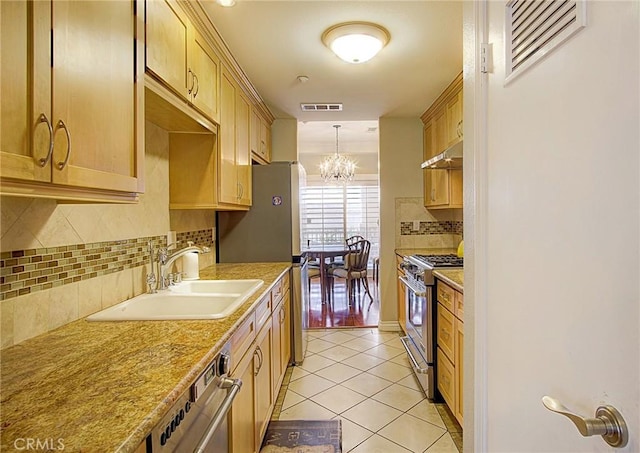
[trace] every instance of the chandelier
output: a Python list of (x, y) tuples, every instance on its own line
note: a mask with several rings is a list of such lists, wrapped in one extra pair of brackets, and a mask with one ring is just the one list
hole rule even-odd
[(322, 180), (326, 183), (345, 183), (352, 180), (355, 174), (356, 164), (345, 156), (338, 155), (339, 142), (338, 139), (338, 131), (341, 126), (339, 125), (332, 126), (336, 129), (336, 150), (335, 155), (327, 156), (324, 161), (320, 165), (320, 173)]

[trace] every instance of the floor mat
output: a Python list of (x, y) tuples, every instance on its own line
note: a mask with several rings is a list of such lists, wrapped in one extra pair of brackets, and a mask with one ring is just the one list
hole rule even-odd
[(340, 420), (274, 420), (269, 423), (260, 453), (342, 453), (341, 443), (342, 433)]

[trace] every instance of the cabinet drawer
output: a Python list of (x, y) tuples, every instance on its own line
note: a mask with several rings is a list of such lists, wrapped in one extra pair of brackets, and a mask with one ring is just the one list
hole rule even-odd
[(289, 273), (286, 273), (274, 286), (271, 292), (272, 301), (275, 306), (277, 303), (289, 289)]
[(456, 291), (455, 294), (455, 309), (454, 314), (455, 312), (456, 317), (462, 321), (464, 321), (464, 295), (461, 293)]
[(437, 323), (437, 346), (442, 349), (449, 359), (453, 359), (454, 355), (454, 316), (440, 304), (438, 304)]
[(271, 314), (271, 306), (272, 302), (270, 296), (265, 296), (259, 303), (255, 311), (256, 323), (256, 331), (259, 332), (267, 321)]
[(455, 406), (455, 369), (453, 365), (440, 348), (438, 346), (437, 353), (437, 371), (438, 389), (453, 413)]
[(454, 306), (455, 290), (449, 286), (445, 284), (438, 280), (437, 289), (437, 301), (453, 313), (454, 311)]
[[(232, 336), (231, 341), (231, 356), (239, 360), (247, 350), (256, 336), (255, 311), (245, 320)], [(232, 364), (232, 369), (235, 369), (238, 363)]]

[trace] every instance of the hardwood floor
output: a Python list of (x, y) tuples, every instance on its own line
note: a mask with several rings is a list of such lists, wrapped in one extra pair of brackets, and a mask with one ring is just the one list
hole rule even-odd
[(310, 303), (309, 328), (375, 327), (377, 327), (379, 319), (379, 293), (377, 284), (369, 277), (368, 282), (370, 291), (373, 298), (373, 303), (362, 288), (356, 292), (355, 303), (352, 307), (348, 305), (345, 280), (340, 278), (334, 279), (334, 288), (331, 302), (321, 303), (320, 283), (318, 278), (311, 279), (310, 288)]

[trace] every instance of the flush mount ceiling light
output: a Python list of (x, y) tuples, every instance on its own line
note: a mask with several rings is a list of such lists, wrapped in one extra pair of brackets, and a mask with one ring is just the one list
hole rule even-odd
[(323, 43), (335, 53), (338, 57), (347, 62), (356, 64), (366, 62), (375, 56), (390, 40), (390, 34), (385, 28), (373, 23), (367, 22), (347, 22), (332, 26), (325, 31), (322, 36)]
[(324, 161), (320, 165), (320, 176), (325, 183), (345, 183), (352, 180), (354, 178), (356, 166), (355, 163), (345, 156), (338, 155), (339, 146), (338, 139), (338, 131), (341, 126), (339, 125), (332, 126), (336, 129), (336, 150), (335, 155), (327, 156)]
[(220, 6), (227, 7), (231, 7), (235, 5), (237, 1), (233, 0), (216, 0), (216, 1)]

